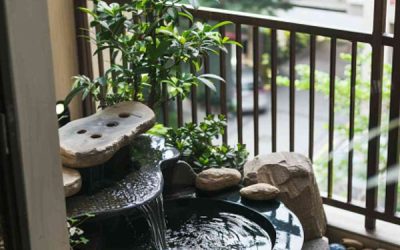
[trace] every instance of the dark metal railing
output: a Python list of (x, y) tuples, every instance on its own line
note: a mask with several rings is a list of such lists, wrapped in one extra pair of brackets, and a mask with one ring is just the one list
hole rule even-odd
[[(348, 139), (350, 143), (354, 139), (355, 119), (357, 45), (361, 43), (371, 44), (372, 51), (370, 98), (369, 131), (379, 129), (381, 125), (382, 103), (383, 47), (387, 46), (393, 48), (392, 75), (390, 102), (390, 121), (398, 121), (400, 109), (400, 0), (396, 0), (395, 25), (394, 35), (385, 34), (386, 12), (386, 0), (375, 0), (374, 9), (374, 21), (372, 33), (318, 26), (284, 20), (274, 17), (242, 13), (210, 8), (201, 8), (197, 10), (190, 10), (196, 19), (210, 21), (230, 21), (234, 23), (235, 34), (237, 42), (242, 42), (242, 26), (250, 26), (252, 30), (253, 48), (253, 94), (254, 108), (253, 113), (254, 135), (254, 155), (267, 152), (260, 152), (259, 145), (259, 99), (258, 92), (261, 60), (260, 56), (260, 29), (270, 29), (270, 60), (271, 74), (270, 78), (271, 90), (271, 144), (272, 152), (277, 152), (277, 106), (278, 46), (277, 31), (286, 31), (290, 32), (289, 41), (289, 151), (295, 151), (295, 141), (296, 137), (295, 124), (296, 108), (295, 104), (296, 92), (295, 82), (296, 78), (296, 33), (309, 34), (310, 62), (309, 111), (308, 124), (309, 128), (308, 143), (308, 156), (312, 161), (314, 156), (315, 102), (316, 43), (317, 37), (321, 36), (330, 39), (329, 100), (329, 113), (328, 142), (329, 152), (334, 152), (335, 101), (336, 65), (337, 43), (339, 39), (349, 41), (351, 45), (351, 59), (349, 129)], [(374, 230), (376, 219), (400, 224), (400, 217), (396, 216), (397, 192), (397, 182), (387, 180), (384, 212), (377, 210), (377, 186), (366, 188), (366, 201), (365, 206), (355, 205), (352, 200), (353, 176), (353, 162), (354, 152), (351, 147), (348, 153), (348, 166), (347, 201), (341, 201), (333, 198), (333, 183), (334, 157), (331, 153), (328, 160), (328, 181), (327, 196), (322, 198), (326, 204), (365, 215), (365, 228)], [(242, 55), (244, 50), (240, 47), (236, 47), (236, 115), (238, 142), (243, 144), (242, 73)], [(399, 127), (391, 128), (388, 135), (387, 171), (395, 170), (398, 166), (399, 160)], [(370, 179), (378, 174), (380, 140), (380, 135), (375, 135), (368, 142), (367, 177)], [(102, 58), (98, 58), (99, 66), (92, 65), (90, 49), (87, 44), (78, 39), (80, 70), (82, 74), (93, 75), (92, 67), (103, 67)], [(221, 114), (228, 115), (227, 102), (227, 83), (220, 82), (219, 105)], [(199, 87), (193, 87), (191, 95), (191, 114), (193, 123), (198, 121), (198, 113), (197, 92)], [(219, 74), (226, 79), (227, 54), (221, 53), (219, 57)], [(177, 115), (177, 123), (180, 127), (184, 122), (182, 100), (178, 99), (176, 103)], [(206, 114), (212, 113), (210, 89), (205, 88), (204, 106)], [(87, 27), (87, 20), (82, 13), (76, 13), (77, 27), (82, 28)], [(170, 117), (167, 102), (162, 106), (162, 115), (164, 123), (168, 126)], [(205, 58), (204, 72), (210, 72), (210, 63), (209, 58)], [(87, 3), (83, 0), (75, 1), (77, 6), (81, 6)], [(228, 142), (228, 133), (224, 133), (223, 141)], [(220, 30), (224, 35), (226, 31), (223, 26)], [(398, 180), (398, 170), (394, 172)]]

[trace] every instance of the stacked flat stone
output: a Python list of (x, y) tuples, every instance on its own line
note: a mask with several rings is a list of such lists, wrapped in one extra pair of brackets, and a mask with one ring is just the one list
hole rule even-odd
[(97, 112), (90, 116), (73, 121), (64, 126), (59, 129), (60, 147), (60, 151), (63, 167), (63, 172), (65, 192), (67, 197), (77, 193), (81, 188), (79, 172), (73, 169), (92, 167), (100, 165), (106, 162), (119, 150), (123, 147), (131, 143), (134, 138), (138, 135), (145, 132), (153, 126), (155, 121), (155, 114), (149, 107), (139, 102), (122, 102)]
[(319, 191), (313, 171), (312, 164), (308, 158), (300, 154), (285, 152), (280, 153), (274, 153), (266, 155), (257, 156), (252, 160), (247, 162), (244, 167), (244, 181), (245, 185), (250, 185), (258, 183), (267, 183), (277, 187), (280, 191), (278, 198), (290, 209), (297, 215), (303, 226), (304, 230), (305, 240), (309, 240), (321, 237), (325, 234), (326, 228), (326, 219)]
[(82, 180), (79, 171), (70, 168), (62, 167), (63, 180), (65, 197), (69, 197), (74, 195), (78, 193), (80, 190), (82, 186)]

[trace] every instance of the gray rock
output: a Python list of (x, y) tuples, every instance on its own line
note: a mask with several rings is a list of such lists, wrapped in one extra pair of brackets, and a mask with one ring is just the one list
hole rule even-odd
[(77, 170), (64, 167), (62, 168), (63, 180), (65, 197), (69, 197), (74, 195), (80, 191), (82, 186), (82, 181), (80, 173)]
[(259, 184), (255, 184), (242, 188), (240, 191), (240, 195), (245, 198), (251, 200), (267, 200), (274, 199), (279, 193), (280, 192), (278, 188), (272, 185), (264, 183), (257, 183)]
[(312, 240), (304, 242), (304, 244), (302, 248), (302, 250), (328, 250), (330, 249), (329, 245), (329, 241), (328, 238), (324, 237), (320, 238), (319, 238)]
[(239, 184), (241, 180), (241, 174), (238, 170), (234, 169), (226, 168), (210, 168), (199, 173), (196, 178), (196, 188), (205, 191), (218, 191), (226, 188), (235, 186)]
[(178, 192), (183, 189), (190, 187), (194, 187), (196, 180), (196, 174), (189, 164), (183, 161), (179, 161), (175, 164), (167, 167), (163, 170), (164, 184), (164, 192), (169, 193)]
[(60, 151), (63, 165), (74, 168), (78, 168), (89, 167), (102, 164), (108, 160), (121, 148), (127, 145), (134, 139), (136, 135), (143, 133), (152, 127), (155, 121), (155, 115), (153, 111), (142, 103), (136, 102), (122, 102), (102, 110), (91, 116), (79, 119), (71, 122), (59, 129), (60, 145)]
[(302, 155), (295, 153), (284, 152), (282, 153), (274, 153), (255, 157), (253, 160), (247, 162), (244, 167), (244, 181), (246, 185), (258, 183), (267, 183), (275, 186), (280, 189), (279, 199), (290, 209), (297, 215), (303, 226), (306, 241), (309, 240), (322, 237), (326, 231), (326, 219), (319, 191), (313, 172), (312, 164), (308, 158)]

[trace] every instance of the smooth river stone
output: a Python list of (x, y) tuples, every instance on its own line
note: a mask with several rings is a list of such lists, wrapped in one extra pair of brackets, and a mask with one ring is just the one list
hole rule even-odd
[(198, 189), (205, 191), (218, 191), (227, 188), (235, 186), (239, 184), (241, 180), (241, 174), (238, 170), (234, 169), (226, 168), (210, 168), (199, 173), (196, 178), (195, 184)]
[(257, 183), (259, 184), (255, 184), (242, 188), (240, 191), (240, 195), (245, 198), (251, 200), (268, 200), (273, 199), (279, 194), (280, 190), (276, 187), (272, 185), (265, 183)]
[(82, 181), (80, 173), (77, 170), (64, 167), (62, 168), (63, 180), (65, 197), (69, 197), (74, 195), (78, 193), (80, 190), (82, 186)]
[(107, 108), (87, 117), (72, 121), (59, 129), (60, 145), (60, 151), (63, 165), (73, 168), (81, 168), (99, 165), (107, 161), (121, 148), (127, 145), (139, 134), (143, 133), (152, 127), (155, 121), (155, 114), (150, 108), (143, 104), (138, 102), (122, 102)]

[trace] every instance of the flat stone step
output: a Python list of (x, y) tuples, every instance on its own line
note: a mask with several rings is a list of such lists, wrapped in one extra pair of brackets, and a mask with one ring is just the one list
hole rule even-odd
[(82, 185), (82, 181), (80, 173), (77, 170), (73, 169), (64, 167), (62, 168), (63, 180), (65, 197), (69, 197), (74, 195), (78, 193), (81, 189)]
[(87, 117), (72, 121), (59, 129), (60, 145), (60, 151), (63, 165), (72, 168), (80, 168), (89, 167), (102, 164), (108, 160), (121, 148), (127, 145), (134, 139), (136, 135), (143, 133), (152, 127), (155, 121), (155, 115), (152, 109), (141, 103), (137, 102), (122, 102), (107, 108)]

